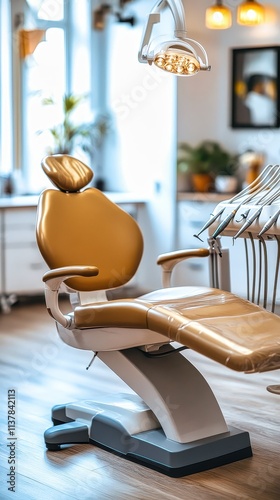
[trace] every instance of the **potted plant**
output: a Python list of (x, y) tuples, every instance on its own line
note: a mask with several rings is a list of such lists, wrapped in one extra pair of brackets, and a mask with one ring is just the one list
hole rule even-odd
[(190, 190), (190, 175), (188, 165), (188, 163), (186, 159), (186, 153), (185, 149), (184, 144), (180, 144), (178, 145), (177, 154), (177, 191), (180, 192), (185, 192)]
[(237, 191), (238, 183), (238, 176), (237, 176), (239, 165), (239, 159), (238, 155), (234, 155), (224, 150), (223, 151), (223, 163), (217, 163), (215, 170), (215, 188), (217, 192), (226, 193), (233, 193)]
[(234, 174), (236, 174), (236, 168), (232, 168), (229, 166), (216, 175), (215, 180), (215, 188), (217, 192), (224, 193), (233, 193), (237, 191), (238, 183), (238, 177)]
[[(92, 122), (76, 123), (73, 116), (75, 112), (80, 105), (86, 98), (85, 94), (77, 95), (71, 93), (63, 95), (62, 102), (62, 120), (48, 129), (52, 139), (52, 144), (47, 151), (48, 155), (59, 154), (67, 154), (71, 155), (77, 147), (81, 149), (88, 154), (92, 163), (94, 156), (97, 152), (102, 147), (104, 139), (111, 127), (111, 121), (108, 115), (100, 114)], [(53, 97), (43, 98), (42, 104), (45, 106), (53, 106), (57, 104)], [(98, 179), (97, 181), (102, 187), (102, 179)]]
[(201, 191), (206, 192), (214, 187), (215, 180), (218, 175), (222, 175), (224, 176), (228, 174), (235, 175), (237, 167), (237, 162), (235, 157), (228, 152), (217, 142), (208, 140), (204, 140), (196, 146), (192, 146), (187, 143), (179, 143), (178, 148), (178, 156), (177, 163), (178, 171), (183, 169), (190, 175), (192, 186), (195, 191)]

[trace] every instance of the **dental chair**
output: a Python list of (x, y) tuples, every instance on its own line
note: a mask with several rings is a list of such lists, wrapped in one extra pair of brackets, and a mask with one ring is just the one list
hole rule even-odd
[[(116, 454), (171, 476), (179, 477), (249, 457), (253, 454), (248, 433), (227, 425), (217, 401), (207, 382), (181, 351), (187, 347), (233, 370), (249, 373), (280, 369), (280, 344), (279, 340), (280, 318), (258, 306), (226, 291), (209, 287), (165, 287), (136, 298), (108, 299), (111, 291), (125, 285), (135, 275), (142, 256), (143, 244), (142, 234), (135, 220), (98, 190), (88, 186), (93, 176), (92, 170), (79, 160), (67, 155), (55, 155), (44, 158), (42, 168), (56, 188), (47, 189), (41, 194), (38, 205), (37, 230), (37, 242), (42, 255), (50, 269), (44, 276), (46, 305), (49, 313), (55, 321), (58, 333), (63, 342), (75, 348), (91, 351), (110, 369), (114, 371), (133, 391), (121, 394), (107, 394), (98, 399), (89, 394), (92, 399), (54, 406), (52, 413), (53, 426), (46, 431), (44, 436), (47, 449), (54, 452), (67, 444), (91, 443), (111, 451)], [(174, 252), (159, 256), (158, 264), (162, 266), (164, 283), (168, 286), (173, 268), (179, 262), (192, 256), (209, 257), (209, 249)], [(69, 312), (62, 312), (60, 304), (60, 295), (70, 294)]]

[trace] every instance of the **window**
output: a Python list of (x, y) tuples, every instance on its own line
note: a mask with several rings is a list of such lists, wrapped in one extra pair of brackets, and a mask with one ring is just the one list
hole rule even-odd
[[(13, 166), (16, 171), (21, 173), (24, 180), (26, 192), (38, 192), (45, 184), (44, 175), (40, 168), (41, 159), (46, 153), (49, 138), (46, 131), (58, 117), (59, 110), (55, 106), (50, 110), (43, 107), (43, 98), (52, 96), (55, 101), (61, 101), (61, 97), (66, 91), (68, 83), (66, 79), (67, 72), (66, 43), (68, 34), (67, 29), (67, 1), (64, 5), (64, 0), (28, 0), (27, 4), (21, 0), (16, 0), (16, 6), (12, 6), (12, 14), (14, 30), (13, 76), (14, 86), (13, 100), (14, 104), (14, 138)], [(36, 40), (37, 29), (39, 34)]]
[[(96, 28), (93, 21), (100, 0), (0, 0), (0, 39), (1, 49), (0, 70), (0, 176), (13, 172), (18, 193), (38, 193), (48, 185), (48, 181), (40, 166), (41, 161), (53, 141), (48, 129), (62, 122), (62, 98), (65, 93), (84, 94), (89, 96), (74, 115), (78, 123), (88, 123), (100, 116), (109, 116), (110, 130), (99, 149), (81, 159), (89, 163), (95, 173), (95, 181), (99, 176), (105, 183), (105, 188), (110, 191), (140, 191), (142, 184), (146, 193), (154, 193), (154, 187), (162, 184), (168, 178), (163, 172), (163, 164), (168, 168), (173, 159), (167, 160), (173, 151), (169, 127), (174, 130), (173, 102), (175, 95), (175, 85), (171, 79), (157, 73), (153, 74), (153, 69), (138, 63), (137, 56), (143, 25), (150, 7), (150, 0), (143, 0), (126, 5), (129, 15), (134, 14), (137, 21), (133, 26), (128, 22), (120, 22), (115, 10), (119, 7), (119, 3), (110, 0), (111, 9), (104, 30)], [(39, 31), (40, 35), (27, 54), (19, 49), (21, 39)], [(43, 106), (44, 97), (52, 97), (58, 106)], [(166, 148), (154, 148), (154, 143), (164, 143), (165, 132), (168, 136)], [(153, 117), (152, 132), (146, 125), (148, 115)], [(165, 104), (164, 111), (168, 116), (168, 120), (163, 120), (162, 100)]]
[[(59, 118), (60, 111), (59, 106), (43, 107), (42, 102), (43, 98), (52, 96), (55, 102), (61, 102), (61, 97), (65, 92), (66, 87), (65, 74), (65, 45), (64, 32), (63, 28), (49, 27), (45, 33), (45, 41), (40, 43), (35, 50), (33, 55), (26, 64), (25, 73), (25, 82), (24, 99), (22, 103), (24, 107), (25, 122), (22, 130), (24, 147), (26, 148), (25, 154), (26, 162), (24, 169), (26, 176), (30, 179), (29, 186), (32, 191), (36, 190), (40, 185), (40, 176), (44, 176), (40, 169), (40, 161), (46, 152), (50, 137), (47, 131)], [(46, 181), (43, 177), (42, 182)]]

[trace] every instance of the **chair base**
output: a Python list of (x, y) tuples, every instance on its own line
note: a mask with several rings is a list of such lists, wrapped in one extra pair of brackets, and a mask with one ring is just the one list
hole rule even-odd
[(75, 404), (63, 405), (54, 407), (52, 414), (54, 426), (47, 430), (44, 435), (46, 446), (49, 451), (58, 451), (63, 445), (78, 443), (90, 443), (112, 452), (124, 458), (158, 471), (172, 477), (180, 477), (210, 469), (252, 456), (252, 450), (248, 433), (229, 426), (228, 432), (212, 436), (188, 443), (181, 443), (168, 439), (149, 408), (136, 396), (129, 395), (130, 406), (135, 406), (127, 412), (126, 405), (120, 411), (112, 406), (107, 410), (102, 403), (87, 401)]

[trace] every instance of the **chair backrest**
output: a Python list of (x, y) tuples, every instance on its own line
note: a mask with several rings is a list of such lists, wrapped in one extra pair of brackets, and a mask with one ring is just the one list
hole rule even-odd
[(39, 197), (36, 234), (38, 246), (43, 257), (50, 269), (74, 265), (93, 265), (98, 267), (99, 275), (92, 278), (73, 278), (67, 281), (67, 285), (71, 288), (78, 291), (104, 290), (121, 286), (129, 281), (134, 275), (139, 265), (143, 250), (143, 238), (137, 223), (128, 213), (112, 202), (101, 192), (94, 188), (83, 189), (91, 180), (93, 176), (92, 170), (82, 162), (68, 155), (54, 155), (43, 158), (42, 167), (52, 183), (59, 189), (46, 189)]

